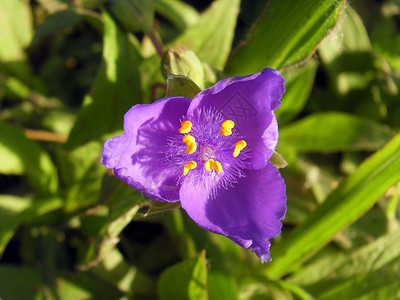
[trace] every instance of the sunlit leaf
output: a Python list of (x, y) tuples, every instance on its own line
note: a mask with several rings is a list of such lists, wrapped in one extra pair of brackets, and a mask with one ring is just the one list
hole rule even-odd
[(215, 0), (212, 4), (201, 16), (198, 23), (187, 30), (177, 40), (173, 42), (174, 47), (178, 49), (180, 47), (192, 50), (199, 56), (200, 60), (209, 63), (214, 67), (222, 69), (229, 55), (233, 39), (237, 16), (239, 12), (240, 0)]
[[(398, 294), (398, 271), (400, 267), (400, 247), (399, 243), (400, 239), (400, 232), (396, 231), (382, 237), (370, 244), (353, 252), (347, 259), (340, 258), (335, 266), (329, 274), (325, 273), (323, 277), (317, 282), (307, 287), (308, 291), (319, 299), (337, 299), (345, 297), (364, 297), (361, 299), (395, 299)], [(305, 272), (303, 276), (308, 276)], [(301, 276), (300, 272), (297, 276)], [(318, 270), (313, 271), (318, 272)]]
[(280, 126), (287, 123), (296, 117), (300, 113), (307, 101), (310, 95), (314, 82), (315, 75), (317, 67), (317, 63), (312, 58), (306, 63), (298, 68), (283, 70), (282, 75), (286, 81), (285, 85), (286, 91), (283, 96), (281, 105), (275, 112)]
[(167, 88), (166, 95), (167, 97), (172, 96), (183, 96), (191, 99), (201, 91), (199, 87), (190, 79), (186, 77), (182, 76), (174, 75), (169, 75), (167, 79)]
[(271, 156), (270, 161), (275, 167), (279, 168), (283, 168), (287, 166), (288, 165), (283, 156), (278, 153), (279, 152), (274, 151), (272, 157)]
[(287, 273), (307, 259), (311, 256), (324, 245), (330, 241), (334, 235), (346, 226), (350, 224), (368, 210), (388, 188), (400, 180), (400, 134), (397, 134), (384, 148), (377, 152), (363, 163), (356, 171), (340, 184), (338, 188), (332, 192), (321, 206), (314, 212), (281, 243), (272, 247), (272, 252), (273, 262), (268, 265), (267, 275), (275, 278)]
[(183, 30), (197, 23), (199, 18), (199, 14), (194, 8), (182, 1), (176, 0), (157, 0), (156, 3), (156, 8), (157, 12), (166, 18), (176, 26), (178, 30)]
[(280, 0), (278, 1), (269, 1), (260, 20), (254, 24), (253, 28), (246, 41), (234, 52), (227, 65), (226, 71), (230, 76), (235, 75), (246, 75), (258, 72), (263, 68), (267, 67), (271, 67), (279, 69), (288, 65), (296, 63), (308, 57), (315, 51), (317, 46), (320, 41), (336, 23), (345, 2), (345, 0), (319, 0), (315, 1), (301, 0)]
[(325, 112), (313, 114), (280, 129), (279, 145), (283, 147), (291, 147), (300, 152), (326, 152), (368, 150), (375, 150), (379, 148), (393, 136), (394, 132), (387, 126), (368, 119), (348, 114), (336, 112)]
[(89, 205), (97, 200), (100, 195), (101, 181), (106, 170), (100, 163), (103, 141), (117, 130), (122, 130), (124, 113), (140, 99), (140, 81), (138, 67), (138, 53), (128, 34), (122, 31), (110, 16), (104, 11), (104, 40), (103, 61), (91, 93), (85, 97), (84, 103), (77, 120), (72, 130), (61, 157), (63, 177), (68, 184), (68, 189), (66, 209), (71, 210)]
[(164, 55), (162, 64), (163, 72), (168, 79), (168, 75), (180, 75), (189, 78), (201, 88), (204, 88), (204, 71), (203, 66), (201, 62), (198, 58), (193, 51), (183, 50), (176, 50), (169, 48)]
[(138, 69), (138, 63), (139, 55), (135, 46), (130, 40), (129, 36), (124, 32), (120, 28), (106, 12), (103, 13), (105, 33), (104, 38), (103, 61), (99, 71), (91, 93), (85, 97), (84, 103), (75, 125), (68, 140), (66, 147), (70, 149), (89, 141), (96, 140), (101, 142), (108, 135), (118, 129), (122, 129), (122, 122), (124, 113), (134, 104), (140, 99), (140, 81)]
[(206, 265), (205, 254), (203, 251), (199, 256), (186, 260), (171, 267), (165, 270), (161, 275), (158, 286), (158, 291), (159, 299), (164, 300), (169, 299), (173, 300), (202, 299), (207, 299), (207, 270)]
[(63, 205), (63, 201), (59, 198), (47, 198), (39, 199), (41, 198), (34, 199), (26, 197), (22, 197), (11, 195), (0, 195), (0, 256), (1, 256), (5, 248), (12, 237), (16, 229), (21, 225), (26, 225), (37, 221), (41, 217), (56, 210), (61, 209)]
[(0, 121), (0, 172), (4, 174), (26, 174), (28, 177), (32, 185), (41, 193), (55, 193), (58, 187), (58, 180), (56, 167), (54, 165), (47, 152), (43, 150), (39, 144), (25, 137), (23, 130), (5, 122)]
[(28, 2), (23, 0), (15, 0), (11, 1), (0, 1), (0, 67), (3, 67), (13, 74), (25, 80), (29, 80), (30, 74), (30, 68), (26, 62), (26, 56), (25, 49), (29, 44), (33, 36), (33, 21)]

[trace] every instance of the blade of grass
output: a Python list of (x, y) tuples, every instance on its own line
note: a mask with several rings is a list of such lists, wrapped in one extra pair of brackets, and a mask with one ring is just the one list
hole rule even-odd
[(259, 21), (254, 26), (248, 40), (231, 56), (226, 69), (227, 74), (231, 76), (240, 75), (245, 75), (258, 72), (264, 67), (281, 68), (288, 65), (296, 63), (309, 57), (315, 50), (320, 41), (336, 23), (345, 2), (344, 0), (316, 0), (312, 1), (304, 0), (281, 0), (277, 1), (269, 1), (265, 10)]
[(272, 248), (272, 256), (274, 260), (268, 267), (266, 274), (272, 278), (278, 278), (289, 272), (309, 258), (324, 245), (329, 242), (336, 233), (354, 221), (369, 209), (387, 189), (400, 180), (400, 134), (397, 134), (384, 148), (377, 152), (363, 163), (354, 173), (341, 183), (339, 186), (325, 201), (306, 221), (293, 231), (290, 236), (281, 243)]

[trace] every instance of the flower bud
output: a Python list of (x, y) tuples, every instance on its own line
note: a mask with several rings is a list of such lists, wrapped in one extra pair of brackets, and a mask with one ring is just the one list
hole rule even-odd
[(204, 73), (203, 66), (201, 62), (193, 51), (187, 50), (177, 50), (169, 48), (165, 53), (162, 64), (162, 71), (167, 78), (171, 74), (184, 76), (190, 78), (194, 82), (202, 89), (204, 88)]

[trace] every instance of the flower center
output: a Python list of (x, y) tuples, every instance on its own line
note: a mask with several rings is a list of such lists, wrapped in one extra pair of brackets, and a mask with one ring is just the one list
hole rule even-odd
[[(197, 160), (202, 163), (206, 171), (211, 172), (215, 171), (219, 173), (223, 172), (223, 166), (221, 161), (214, 159), (219, 156), (223, 159), (223, 155), (219, 155), (218, 150), (229, 151), (229, 147), (222, 147), (231, 144), (231, 138), (223, 138), (232, 136), (235, 123), (231, 120), (224, 120), (221, 124), (221, 128), (219, 131), (219, 136), (216, 136), (211, 127), (211, 135), (209, 140), (203, 138), (203, 142), (196, 141), (196, 135), (200, 141), (203, 137), (195, 131), (192, 133), (193, 122), (186, 120), (181, 122), (181, 126), (178, 131), (183, 135), (182, 142), (186, 144), (186, 153), (190, 155), (195, 154), (198, 149), (198, 144), (200, 144), (200, 152), (196, 159), (196, 154), (193, 158), (196, 160), (192, 160), (186, 163), (183, 168), (183, 175), (187, 176), (190, 170), (193, 170), (197, 168), (198, 164)], [(230, 150), (234, 159), (238, 157), (240, 153), (247, 145), (246, 141), (242, 140), (238, 140)], [(214, 135), (214, 141), (212, 138)], [(212, 127), (213, 124), (209, 125)]]
[(185, 180), (194, 186), (201, 186), (207, 189), (214, 198), (220, 187), (228, 188), (236, 183), (238, 178), (246, 176), (244, 170), (250, 166), (251, 145), (251, 141), (243, 139), (237, 124), (230, 120), (223, 118), (222, 114), (210, 108), (204, 108), (195, 111), (184, 120), (181, 120), (180, 127), (176, 126), (176, 133), (168, 137), (165, 152), (165, 160), (161, 163), (168, 165), (175, 174), (180, 174), (179, 181)]

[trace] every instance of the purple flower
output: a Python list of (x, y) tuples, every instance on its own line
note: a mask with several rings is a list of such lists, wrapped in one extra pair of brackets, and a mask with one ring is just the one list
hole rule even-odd
[(280, 100), (285, 90), (283, 77), (275, 69), (267, 68), (259, 73), (247, 76), (223, 79), (214, 86), (199, 93), (193, 100), (183, 97), (170, 97), (161, 99), (151, 104), (140, 104), (133, 106), (124, 116), (124, 134), (107, 140), (104, 145), (101, 161), (107, 168), (113, 168), (116, 176), (147, 196), (158, 201), (181, 201), (182, 207), (199, 226), (212, 232), (224, 235), (242, 247), (252, 249), (263, 262), (270, 260), (270, 239), (280, 234), (283, 219), (286, 212), (285, 184), (277, 169), (269, 162), (278, 141), (278, 127), (274, 111), (281, 104)]

